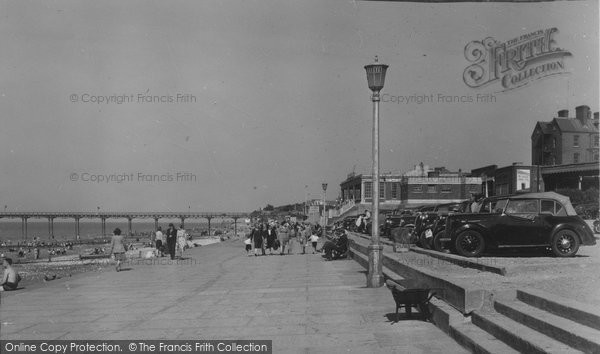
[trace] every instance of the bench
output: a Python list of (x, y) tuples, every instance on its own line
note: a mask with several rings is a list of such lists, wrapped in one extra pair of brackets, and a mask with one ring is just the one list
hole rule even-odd
[(426, 288), (406, 288), (399, 284), (391, 280), (387, 280), (386, 285), (392, 293), (396, 306), (396, 323), (399, 319), (399, 309), (404, 306), (406, 315), (410, 318), (412, 313), (412, 307), (418, 308), (424, 319), (428, 319), (430, 315), (428, 304), (431, 299), (435, 294), (432, 289)]

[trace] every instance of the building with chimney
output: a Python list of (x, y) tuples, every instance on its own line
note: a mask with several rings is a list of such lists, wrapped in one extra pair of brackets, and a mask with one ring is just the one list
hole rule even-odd
[(599, 145), (598, 112), (596, 112), (592, 118), (590, 108), (584, 105), (576, 107), (576, 111), (575, 118), (568, 118), (569, 110), (562, 110), (558, 112), (558, 116), (547, 122), (537, 122), (531, 137), (532, 147), (532, 165), (561, 165), (594, 162), (599, 163)]
[(583, 190), (593, 187), (598, 188), (599, 164), (599, 116), (597, 111), (592, 115), (589, 106), (583, 105), (575, 108), (575, 117), (569, 117), (569, 111), (565, 109), (558, 112), (557, 116), (550, 121), (544, 122), (537, 122), (531, 136), (532, 165), (542, 165), (541, 173), (545, 183), (546, 190), (553, 190), (561, 188), (575, 188)]

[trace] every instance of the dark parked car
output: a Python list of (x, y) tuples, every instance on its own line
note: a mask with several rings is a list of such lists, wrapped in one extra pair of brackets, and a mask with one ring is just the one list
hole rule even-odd
[(391, 231), (396, 228), (401, 227), (414, 227), (416, 216), (408, 214), (402, 214), (400, 215), (388, 215), (380, 228), (382, 236), (391, 237)]
[[(441, 226), (440, 219), (444, 219), (449, 213), (465, 212), (469, 205), (468, 201), (464, 201), (459, 203), (448, 203), (432, 206), (430, 211), (419, 211), (415, 220), (414, 235), (418, 240), (421, 247), (428, 249), (434, 248), (434, 236), (445, 228), (445, 223), (443, 223), (444, 227)], [(430, 210), (422, 208), (421, 210)]]
[(349, 231), (353, 231), (355, 228), (356, 219), (358, 218), (358, 215), (354, 215), (356, 216), (348, 216), (342, 220), (341, 227)]
[(481, 213), (457, 214), (448, 216), (446, 222), (446, 237), (450, 239), (452, 250), (462, 256), (473, 257), (480, 256), (483, 252), (499, 248), (537, 247), (544, 248), (550, 248), (557, 257), (567, 257), (576, 255), (580, 245), (595, 245), (596, 242), (592, 231), (583, 219), (577, 215), (568, 197), (552, 192), (544, 193), (534, 193), (496, 198), (484, 202)]

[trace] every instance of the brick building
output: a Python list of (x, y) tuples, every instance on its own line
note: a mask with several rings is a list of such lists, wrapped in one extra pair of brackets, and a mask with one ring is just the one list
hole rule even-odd
[(537, 192), (544, 191), (544, 182), (541, 174), (542, 169), (538, 166), (529, 166), (516, 162), (511, 165), (499, 168), (495, 165), (491, 165), (471, 170), (471, 175), (480, 177), (482, 182), (482, 192), (484, 196), (497, 196), (510, 195), (518, 193)]
[(537, 122), (531, 137), (532, 147), (532, 165), (542, 165), (541, 173), (547, 190), (554, 190), (562, 188), (573, 188), (584, 190), (591, 188), (598, 188), (600, 171), (599, 162), (599, 115), (597, 111), (592, 115), (588, 106), (583, 105), (575, 108), (575, 118), (569, 118), (569, 110), (560, 110), (557, 117), (548, 122)]
[[(461, 201), (468, 198), (473, 193), (481, 193), (481, 178), (470, 176), (461, 172), (451, 172), (443, 167), (431, 168), (421, 163), (412, 170), (402, 174), (380, 174), (380, 209), (393, 209), (399, 206), (443, 203)], [(347, 179), (340, 184), (342, 200), (352, 199), (357, 203), (366, 205), (372, 203), (372, 175), (350, 174)]]
[(592, 119), (589, 106), (577, 106), (576, 111), (575, 118), (568, 118), (569, 110), (560, 110), (557, 117), (548, 122), (537, 122), (531, 137), (532, 147), (532, 165), (562, 165), (595, 162), (599, 162), (599, 145), (598, 112), (595, 113)]

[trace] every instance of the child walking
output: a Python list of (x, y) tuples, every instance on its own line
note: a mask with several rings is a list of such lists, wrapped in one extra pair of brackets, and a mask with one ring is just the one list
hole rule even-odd
[(316, 233), (313, 232), (309, 239), (312, 245), (313, 249), (313, 253), (314, 255), (317, 251), (317, 245), (319, 238), (316, 234)]
[(249, 236), (245, 239), (244, 243), (245, 245), (245, 249), (247, 253), (247, 256), (251, 256), (252, 255), (251, 250), (252, 252), (252, 240), (250, 236)]

